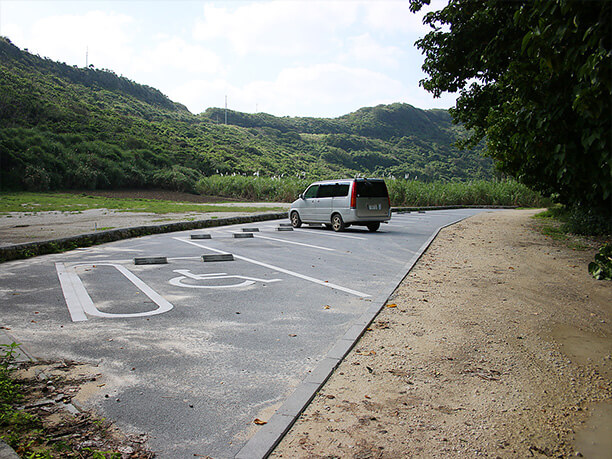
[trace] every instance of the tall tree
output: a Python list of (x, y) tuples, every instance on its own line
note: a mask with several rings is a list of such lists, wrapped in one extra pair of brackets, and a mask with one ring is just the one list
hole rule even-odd
[[(611, 1), (545, 0), (508, 1), (504, 0), (450, 0), (445, 8), (425, 15), (424, 22), (434, 29), (416, 43), (426, 56), (423, 68), (428, 75), (420, 84), (437, 97), (443, 92), (460, 92), (456, 104), (451, 112), (455, 121), (464, 123), (472, 133), (466, 144), (472, 145), (486, 138), (487, 154), (498, 160), (500, 169), (535, 189), (558, 196), (559, 201), (576, 206), (588, 206), (608, 218), (612, 215), (612, 167), (611, 154), (612, 98)], [(413, 12), (419, 11), (430, 0), (410, 0)]]

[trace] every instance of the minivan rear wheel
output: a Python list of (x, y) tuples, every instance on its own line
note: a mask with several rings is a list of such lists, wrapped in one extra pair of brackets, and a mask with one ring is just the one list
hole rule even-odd
[(297, 212), (293, 212), (292, 211), (290, 220), (291, 220), (292, 227), (296, 228), (300, 228), (302, 226), (302, 222)]
[(331, 222), (332, 228), (335, 232), (339, 232), (345, 229), (345, 224), (341, 216), (341, 215), (336, 213), (332, 215)]
[(380, 222), (373, 222), (367, 224), (367, 227), (370, 232), (374, 232), (378, 230), (380, 226)]

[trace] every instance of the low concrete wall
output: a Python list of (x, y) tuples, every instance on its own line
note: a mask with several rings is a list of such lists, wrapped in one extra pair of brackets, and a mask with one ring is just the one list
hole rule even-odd
[(26, 258), (42, 255), (61, 252), (74, 249), (78, 247), (86, 247), (94, 245), (147, 235), (214, 227), (249, 223), (287, 218), (287, 212), (280, 212), (276, 213), (268, 213), (249, 216), (234, 217), (193, 221), (178, 222), (159, 225), (153, 225), (107, 230), (64, 238), (0, 247), (0, 262)]

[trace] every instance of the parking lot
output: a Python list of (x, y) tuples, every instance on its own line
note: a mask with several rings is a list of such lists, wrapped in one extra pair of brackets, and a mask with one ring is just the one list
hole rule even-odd
[[(0, 265), (0, 294), (3, 324), (11, 336), (37, 358), (64, 358), (97, 364), (107, 383), (89, 402), (103, 415), (127, 430), (150, 434), (150, 447), (162, 458), (205, 456), (220, 457), (255, 456), (279, 431), (280, 412), (290, 417), (286, 401), (307, 400), (291, 394), (315, 387), (314, 380), (324, 381), (328, 371), (364, 328), (365, 319), (375, 314), (440, 228), (483, 210), (463, 209), (397, 214), (375, 234), (357, 227), (338, 234), (318, 226), (287, 230), (287, 220), (150, 236)], [(262, 427), (252, 423), (256, 419), (270, 422)]]

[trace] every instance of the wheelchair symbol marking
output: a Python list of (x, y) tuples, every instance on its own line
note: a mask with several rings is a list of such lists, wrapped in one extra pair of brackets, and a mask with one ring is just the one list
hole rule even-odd
[[(172, 271), (181, 275), (169, 280), (170, 285), (188, 288), (211, 289), (218, 289), (239, 288), (249, 286), (255, 284), (256, 282), (267, 283), (278, 282), (282, 279), (262, 279), (251, 277), (236, 275), (232, 275), (225, 273), (193, 274), (189, 270), (176, 270)], [(242, 282), (225, 285), (196, 285), (183, 283), (183, 281), (188, 278), (199, 281), (207, 281), (221, 279), (237, 279), (242, 280)]]

